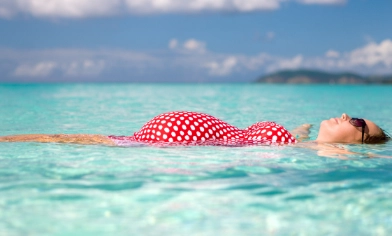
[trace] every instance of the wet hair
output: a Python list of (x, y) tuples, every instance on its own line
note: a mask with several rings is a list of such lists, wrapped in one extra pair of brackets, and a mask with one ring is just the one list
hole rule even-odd
[(384, 143), (390, 140), (391, 139), (391, 135), (383, 129), (380, 128), (380, 130), (381, 132), (375, 135), (370, 136), (369, 134), (366, 138), (365, 137), (364, 143), (371, 144), (375, 144)]

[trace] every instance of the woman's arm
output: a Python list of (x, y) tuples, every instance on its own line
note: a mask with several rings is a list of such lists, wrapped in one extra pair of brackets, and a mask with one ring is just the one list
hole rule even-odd
[(53, 143), (62, 143), (85, 144), (97, 144), (112, 145), (116, 145), (111, 139), (106, 136), (102, 135), (82, 134), (51, 134), (53, 135), (47, 134), (21, 134), (23, 135), (0, 136), (0, 142), (30, 142)]
[(289, 132), (299, 141), (301, 141), (309, 139), (310, 129), (313, 126), (310, 124), (304, 124), (300, 126)]
[(316, 150), (318, 156), (334, 158), (343, 159), (348, 159), (347, 155), (358, 154), (360, 153), (358, 153), (352, 152), (342, 147), (338, 146), (334, 144), (328, 144), (313, 142), (301, 142), (294, 145), (294, 147), (305, 148), (309, 149)]
[(353, 152), (347, 149), (336, 144), (328, 143), (306, 142), (297, 143), (297, 144), (293, 146), (303, 148), (312, 149), (317, 151), (317, 155), (319, 156), (332, 158), (336, 158), (345, 160), (348, 159), (349, 155), (355, 155), (364, 156), (370, 158), (392, 158), (391, 156), (387, 156), (378, 154), (370, 153), (365, 153)]

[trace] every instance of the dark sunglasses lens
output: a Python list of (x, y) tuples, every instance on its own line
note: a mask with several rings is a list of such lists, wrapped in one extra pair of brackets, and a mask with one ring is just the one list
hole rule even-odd
[(350, 121), (350, 122), (353, 126), (360, 127), (364, 126), (365, 122), (363, 119), (356, 118), (352, 118)]

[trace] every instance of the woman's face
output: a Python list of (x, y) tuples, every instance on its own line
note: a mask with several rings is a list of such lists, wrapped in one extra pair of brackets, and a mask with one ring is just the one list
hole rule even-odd
[[(349, 123), (351, 117), (344, 113), (343, 113), (341, 117), (333, 118), (321, 122), (318, 136), (316, 140), (320, 142), (341, 143), (362, 143), (362, 127), (356, 127)], [(368, 135), (375, 135), (381, 132), (380, 128), (376, 124), (369, 120), (365, 119), (366, 124), (364, 134), (364, 141)]]

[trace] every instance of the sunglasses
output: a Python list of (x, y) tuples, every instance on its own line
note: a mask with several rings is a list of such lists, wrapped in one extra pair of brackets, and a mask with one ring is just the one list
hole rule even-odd
[(362, 127), (362, 145), (363, 143), (364, 137), (364, 133), (366, 124), (365, 120), (360, 118), (351, 118), (349, 122), (350, 122), (350, 124), (356, 127)]

